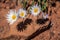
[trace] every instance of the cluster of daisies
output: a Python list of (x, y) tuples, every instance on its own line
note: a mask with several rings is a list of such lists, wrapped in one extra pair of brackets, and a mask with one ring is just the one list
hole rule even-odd
[[(27, 14), (28, 14), (26, 10), (22, 8), (20, 8), (16, 13), (16, 10), (10, 10), (7, 15), (7, 19), (9, 24), (13, 24), (18, 18), (25, 18)], [(39, 15), (39, 14), (41, 11), (40, 7), (37, 5), (35, 5), (31, 7), (30, 12), (33, 16), (35, 16)], [(45, 15), (45, 17), (46, 17), (46, 16)]]

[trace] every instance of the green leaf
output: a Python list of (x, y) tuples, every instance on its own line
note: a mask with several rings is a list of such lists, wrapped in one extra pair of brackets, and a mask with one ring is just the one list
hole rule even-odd
[(43, 1), (45, 4), (47, 0), (43, 0)]
[(26, 0), (23, 4), (24, 8), (26, 8), (27, 1), (26, 3)]
[(46, 9), (46, 2), (42, 7), (41, 9), (42, 11)]
[(34, 4), (34, 0), (33, 0), (32, 5), (33, 7)]

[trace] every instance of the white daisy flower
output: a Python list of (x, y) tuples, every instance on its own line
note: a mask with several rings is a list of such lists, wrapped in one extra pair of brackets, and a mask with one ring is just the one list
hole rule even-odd
[(22, 9), (19, 9), (17, 13), (18, 13), (21, 18), (24, 18), (27, 14), (26, 10), (25, 10), (21, 8)]
[(18, 16), (19, 15), (15, 13), (17, 12), (13, 10), (10, 10), (8, 15), (7, 13), (7, 19), (10, 24), (12, 24), (17, 20)]
[(33, 5), (35, 6), (32, 6), (30, 10), (32, 15), (36, 16), (40, 13), (41, 9), (38, 5)]

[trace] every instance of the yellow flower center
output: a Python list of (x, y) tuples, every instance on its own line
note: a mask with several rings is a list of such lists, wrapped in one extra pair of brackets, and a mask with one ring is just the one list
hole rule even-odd
[(38, 12), (38, 8), (34, 8), (34, 12), (37, 13)]
[(12, 19), (15, 20), (16, 19), (16, 15), (12, 15)]
[(24, 16), (24, 12), (21, 12), (20, 15), (22, 18)]

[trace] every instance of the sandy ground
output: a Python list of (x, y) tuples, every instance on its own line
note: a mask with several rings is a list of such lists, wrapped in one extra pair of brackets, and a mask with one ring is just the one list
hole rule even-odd
[[(8, 14), (8, 11), (11, 10), (9, 9), (9, 5), (4, 3), (0, 2), (0, 4), (1, 6), (0, 6), (0, 38), (1, 38), (1, 40), (10, 40), (10, 39), (7, 39), (7, 37), (10, 37), (11, 35), (17, 36), (15, 38), (17, 38), (16, 40), (18, 40), (18, 37), (20, 40), (24, 40), (27, 37), (36, 31), (37, 29), (39, 29), (40, 27), (43, 27), (44, 25), (47, 25), (49, 23), (49, 21), (45, 24), (44, 25), (38, 25), (38, 24), (37, 25), (35, 21), (37, 20), (37, 17), (33, 16), (29, 14), (27, 15), (25, 19), (22, 19), (22, 18), (18, 18), (18, 20), (14, 24), (11, 25), (9, 25), (9, 23), (7, 22), (7, 20), (6, 20), (6, 14)], [(50, 11), (52, 10), (52, 15), (51, 16), (49, 16), (49, 20), (51, 20), (53, 25), (52, 28), (51, 28), (48, 30), (40, 34), (31, 40), (60, 40), (60, 8), (59, 8), (60, 7), (60, 3), (59, 2), (56, 2), (56, 7), (51, 7), (50, 6), (48, 7), (48, 12), (50, 14)], [(27, 27), (26, 30), (24, 30), (22, 32), (18, 31), (16, 27), (17, 27), (17, 24), (22, 21), (24, 21), (26, 18), (31, 18), (33, 21), (30, 25), (27, 25)], [(13, 4), (11, 5), (13, 9), (13, 6), (12, 5), (16, 6), (14, 9), (17, 10), (22, 7), (20, 6), (21, 4), (18, 3), (18, 6), (15, 5), (14, 1)], [(41, 14), (38, 16), (41, 17)], [(11, 39), (11, 40), (15, 40), (15, 39)], [(6, 38), (6, 39), (3, 39), (3, 38)]]

